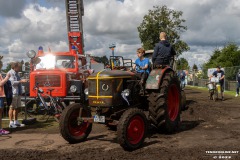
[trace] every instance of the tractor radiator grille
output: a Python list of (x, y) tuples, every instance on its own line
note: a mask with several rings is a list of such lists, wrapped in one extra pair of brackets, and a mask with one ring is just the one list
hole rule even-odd
[[(112, 80), (99, 80), (98, 83), (98, 96), (112, 96), (112, 89), (113, 91), (112, 84)], [(96, 96), (97, 94), (97, 80), (88, 80), (89, 95)]]
[(58, 75), (37, 75), (35, 78), (35, 83), (38, 83), (38, 86), (41, 87), (50, 87), (48, 86), (55, 87), (60, 87), (61, 85), (61, 77)]
[(101, 80), (99, 83), (99, 95), (104, 96), (112, 96), (113, 92), (112, 94), (112, 88), (113, 90), (112, 86), (112, 82), (111, 84), (112, 80)]
[(88, 83), (89, 95), (96, 95), (96, 80), (88, 80)]

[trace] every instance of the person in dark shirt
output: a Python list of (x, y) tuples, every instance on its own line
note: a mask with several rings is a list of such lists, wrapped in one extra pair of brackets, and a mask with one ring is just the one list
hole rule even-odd
[[(4, 106), (4, 100), (6, 96), (6, 93), (4, 91), (4, 86), (10, 77), (10, 74), (7, 74), (5, 78), (3, 78), (1, 72), (0, 74), (0, 135), (6, 135), (10, 133), (9, 131), (3, 129), (2, 122), (2, 115), (4, 108), (5, 104)], [(3, 64), (1, 60), (0, 61), (0, 69), (2, 68)], [(7, 98), (6, 98), (7, 100), (9, 99)]]
[(181, 82), (181, 88), (183, 89), (185, 86), (185, 79), (186, 75), (185, 70), (184, 72), (183, 70), (179, 72), (178, 75), (179, 78)]
[(160, 42), (156, 44), (152, 58), (152, 60), (154, 67), (161, 65), (171, 65), (170, 62), (173, 57), (174, 59), (174, 55), (176, 55), (176, 53), (174, 49), (171, 44), (167, 41), (167, 37), (165, 32), (161, 32), (160, 35)]
[(9, 79), (4, 85), (4, 90), (6, 98), (7, 106), (10, 106), (12, 102), (13, 93), (12, 92), (12, 87), (11, 82)]
[(220, 66), (217, 66), (217, 70), (213, 72), (214, 73), (210, 76), (210, 80), (214, 75), (214, 77), (218, 77), (219, 79), (219, 83), (221, 87), (221, 91), (222, 101), (224, 101), (224, 92), (223, 94), (224, 90), (224, 82), (225, 74), (223, 70), (222, 71)]
[(239, 95), (240, 81), (240, 68), (236, 76), (236, 80), (237, 84), (236, 89), (236, 93), (235, 97), (238, 97)]

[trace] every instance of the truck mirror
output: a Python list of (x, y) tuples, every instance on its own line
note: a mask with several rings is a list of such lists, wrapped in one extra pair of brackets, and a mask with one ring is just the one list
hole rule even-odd
[(26, 53), (29, 58), (34, 58), (36, 56), (36, 52), (33, 50), (31, 50)]

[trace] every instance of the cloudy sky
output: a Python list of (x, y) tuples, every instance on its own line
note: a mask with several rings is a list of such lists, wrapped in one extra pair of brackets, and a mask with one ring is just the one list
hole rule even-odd
[[(169, 8), (183, 12), (183, 18), (187, 21), (184, 25), (188, 26), (188, 30), (181, 35), (181, 39), (186, 42), (191, 47), (190, 51), (183, 53), (183, 57), (187, 59), (192, 66), (194, 62), (199, 65), (207, 61), (215, 48), (219, 48), (228, 42), (234, 42), (240, 45), (240, 0), (172, 0), (84, 0), (85, 14), (83, 20), (85, 51), (95, 56), (112, 55), (108, 45), (113, 42), (117, 44), (115, 52), (118, 55), (122, 55), (128, 58), (136, 58), (135, 52), (138, 47), (142, 47), (138, 35), (137, 28), (142, 21), (145, 14), (156, 5), (165, 5)], [(37, 50), (38, 46), (42, 45), (47, 52), (49, 47), (53, 51), (68, 51), (67, 33), (67, 29), (65, 7), (65, 0), (0, 0), (0, 55), (4, 56), (4, 67), (9, 62), (15, 60), (28, 60), (25, 53), (29, 50)]]

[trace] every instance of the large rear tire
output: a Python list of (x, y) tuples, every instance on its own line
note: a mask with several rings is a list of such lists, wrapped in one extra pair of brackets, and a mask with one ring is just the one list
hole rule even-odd
[(60, 121), (59, 126), (60, 132), (63, 138), (70, 143), (78, 143), (83, 141), (86, 140), (92, 129), (92, 123), (87, 122), (83, 122), (85, 121), (79, 123), (78, 119), (79, 117), (80, 108), (82, 108), (82, 113), (81, 117), (91, 117), (91, 111), (85, 107), (78, 103), (74, 103), (64, 109), (60, 118)]
[(124, 112), (120, 119), (117, 128), (117, 132), (118, 140), (119, 144), (126, 150), (130, 150), (128, 151), (134, 150), (141, 147), (144, 142), (145, 137), (146, 137), (148, 126), (148, 122), (146, 117), (142, 110), (134, 108), (131, 108)]
[(152, 124), (158, 128), (159, 130), (163, 130), (168, 133), (172, 133), (176, 131), (178, 129), (180, 121), (180, 116), (181, 106), (180, 101), (181, 103), (180, 97), (181, 99), (179, 81), (177, 77), (170, 74), (166, 73), (160, 86), (160, 89), (156, 92), (152, 92), (149, 96), (148, 98), (149, 102), (149, 118)]

